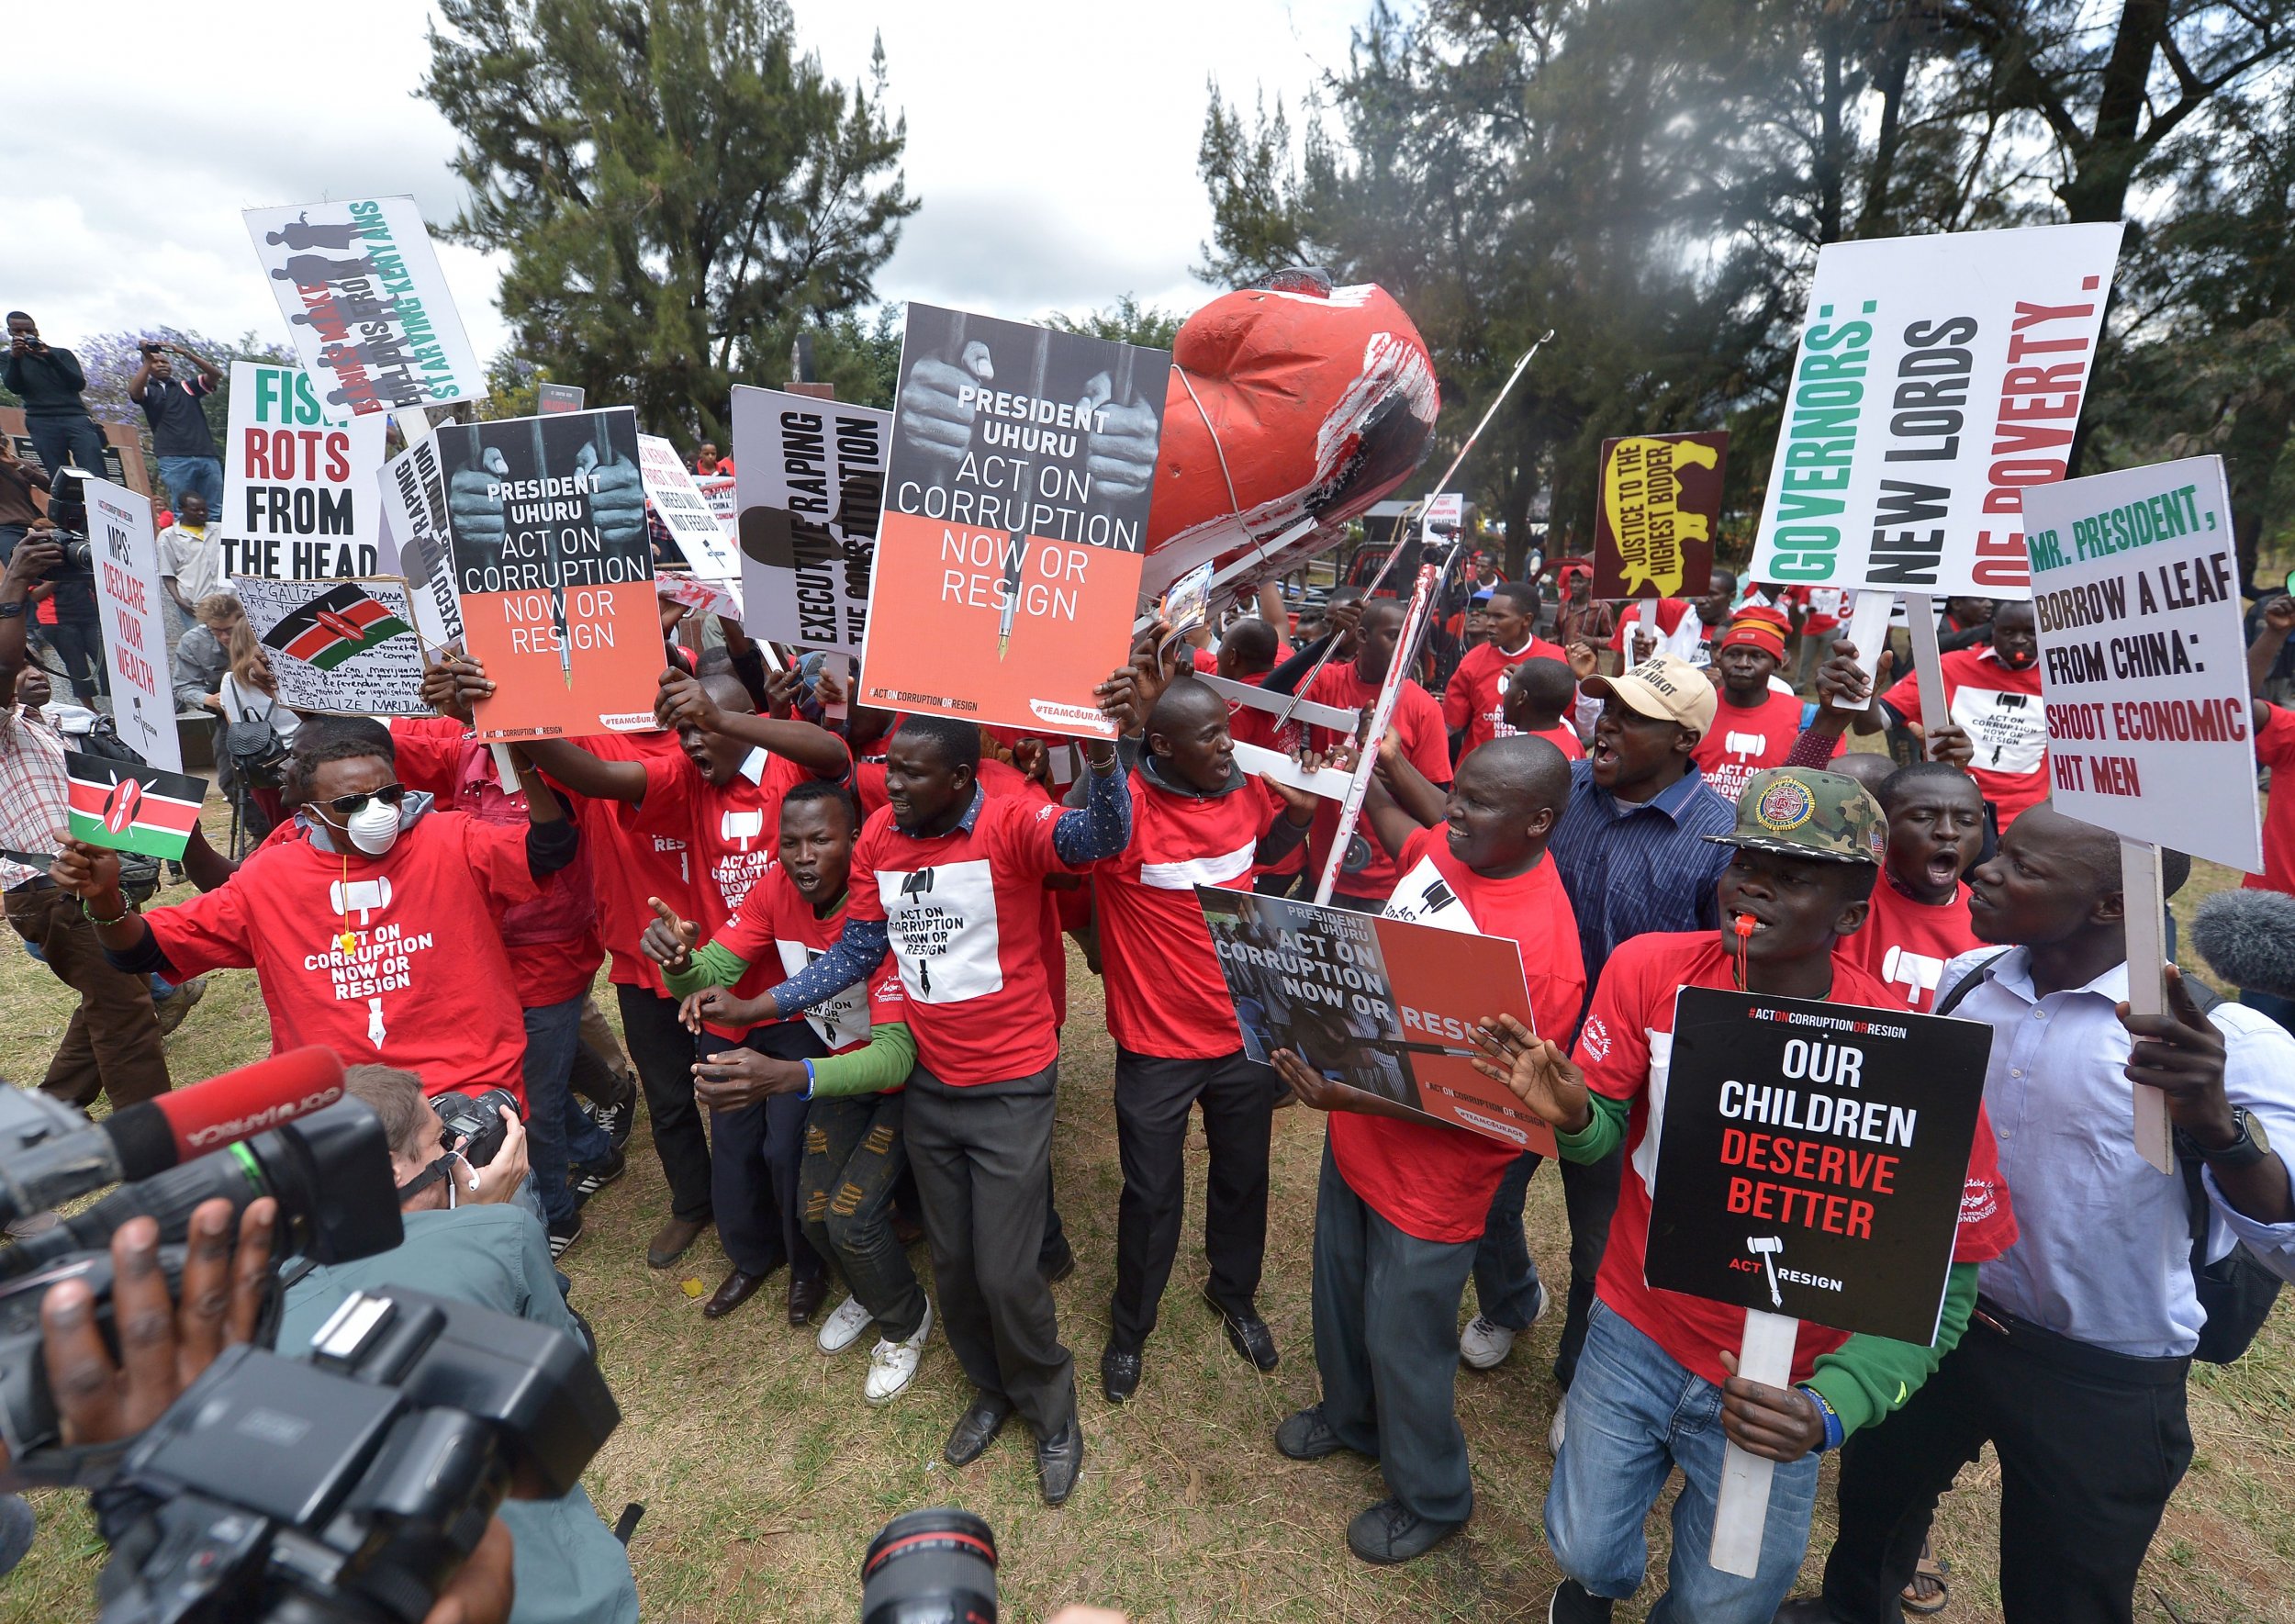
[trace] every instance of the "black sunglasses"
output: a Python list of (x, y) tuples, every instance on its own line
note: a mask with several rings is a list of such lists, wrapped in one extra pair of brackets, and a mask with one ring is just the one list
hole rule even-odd
[(371, 801), (378, 801), (386, 805), (395, 807), (400, 805), (408, 792), (404, 784), (394, 782), (367, 792), (361, 792), (337, 797), (320, 803), (339, 818), (347, 819), (356, 815), (364, 809)]

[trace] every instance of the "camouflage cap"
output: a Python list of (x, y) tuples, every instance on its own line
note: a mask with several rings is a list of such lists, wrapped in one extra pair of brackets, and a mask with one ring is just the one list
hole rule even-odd
[(1705, 836), (1710, 842), (1824, 860), (1881, 864), (1886, 857), (1886, 819), (1874, 796), (1860, 783), (1845, 775), (1791, 766), (1753, 773), (1739, 797), (1737, 826), (1731, 834)]

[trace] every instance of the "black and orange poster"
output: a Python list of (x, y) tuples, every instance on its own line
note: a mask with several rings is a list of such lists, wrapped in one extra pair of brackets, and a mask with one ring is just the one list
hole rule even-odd
[(1719, 519), (1729, 436), (1726, 431), (1629, 436), (1605, 441), (1601, 447), (1595, 538), (1593, 593), (1597, 599), (1664, 598), (1703, 595), (1712, 568), (1716, 529)]
[(475, 712), (479, 736), (488, 741), (646, 729), (655, 726), (652, 703), (664, 658), (634, 413), (629, 407), (442, 427), (436, 434), (446, 489), (454, 573), (466, 650), (483, 664), (497, 690)]
[(1147, 523), (1170, 361), (1169, 353), (912, 303), (908, 314), (860, 681), (863, 703), (1049, 734), (1109, 736), (1091, 691), (1126, 658), (1136, 610)]

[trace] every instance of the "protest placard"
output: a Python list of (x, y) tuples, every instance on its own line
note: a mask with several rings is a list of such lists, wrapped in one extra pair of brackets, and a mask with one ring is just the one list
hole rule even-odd
[(1867, 587), (1917, 597), (2028, 597), (2031, 583), (2021, 532), (2023, 492), (2063, 478), (2086, 391), (2123, 228), (2113, 222), (1828, 243), (1820, 251), (1747, 578), (1777, 584)]
[(585, 406), (587, 390), (581, 386), (543, 382), (537, 385), (537, 415), (554, 415), (581, 411)]
[(1680, 991), (1662, 1111), (1644, 1277), (1651, 1286), (1859, 1333), (1929, 1345), (1942, 1309), (1992, 1036), (1983, 1023), (1693, 987)]
[(1604, 441), (1600, 449), (1595, 532), (1593, 593), (1597, 599), (1674, 598), (1701, 593), (1711, 575), (1715, 531), (1718, 527), (1729, 435), (1724, 431), (1630, 436)]
[(463, 622), (453, 564), (445, 480), (436, 440), (420, 437), (383, 466), (378, 481), (383, 501), (382, 574), (395, 574), (409, 583), (414, 622), (423, 640), (435, 649), (462, 643)]
[(1139, 591), (1146, 527), (1170, 364), (1170, 353), (912, 303), (909, 308), (859, 699), (868, 704), (1056, 734), (1109, 736), (1092, 690), (1125, 659)]
[(118, 736), (150, 766), (180, 774), (182, 767), (163, 607), (165, 603), (150, 498), (120, 486), (90, 477), (82, 481), (100, 620), (105, 640), (115, 723)]
[(308, 374), (300, 368), (233, 361), (224, 454), (225, 498), (216, 521), (225, 575), (304, 580), (374, 575), (380, 566), (380, 494), (375, 480), (383, 460), (386, 420), (382, 413), (355, 417), (324, 409)]
[(171, 860), (181, 860), (204, 801), (207, 781), (174, 771), (142, 766), (115, 758), (66, 751), (64, 756), (68, 784), (67, 823), (69, 835), (86, 844)]
[(389, 577), (333, 581), (282, 581), (238, 576), (232, 582), (256, 637), (266, 652), (280, 702), (294, 711), (375, 715), (431, 715), (431, 709), (420, 696), (424, 661), (405, 581)]
[(680, 563), (704, 580), (735, 582), (741, 577), (740, 554), (697, 487), (692, 475), (670, 441), (641, 433), (638, 440), (644, 490), (681, 556), (668, 562)]
[(2159, 844), (2252, 873), (2262, 868), (2248, 672), (2231, 510), (2222, 460), (2208, 456), (2102, 474), (2033, 490), (2024, 499), (2026, 540), (2032, 564), (2053, 803), (2058, 811), (2133, 839)]
[[(1196, 890), (1250, 1060), (1269, 1064), (1275, 1050), (1293, 1049), (1312, 1067), (1343, 1087), (1377, 1096), (1426, 1118), (1550, 1156), (1555, 1151), (1551, 1133), (1506, 1087), (1473, 1070), (1472, 1031), (1479, 1019), (1503, 1012), (1534, 1026), (1517, 943), (1439, 924), (1383, 918), (1281, 898), (1201, 885)], [(1443, 895), (1425, 900), (1430, 914), (1464, 908), (1440, 886)]]
[(737, 545), (739, 532), (739, 510), (736, 478), (732, 476), (696, 476), (695, 484), (726, 536)]
[(732, 400), (738, 540), (748, 631), (795, 648), (836, 653), (856, 661), (865, 644), (892, 413), (790, 392), (736, 386)]
[(455, 578), (467, 651), (484, 665), (496, 690), (475, 710), (478, 736), (489, 740), (650, 729), (655, 725), (652, 705), (664, 659), (633, 411), (617, 408), (441, 428), (434, 434), (446, 492)]
[(242, 216), (304, 365), (309, 371), (326, 409), (358, 415), (485, 398), (488, 391), (483, 367), (465, 334), (419, 208), (411, 196), (390, 196), (246, 210)]

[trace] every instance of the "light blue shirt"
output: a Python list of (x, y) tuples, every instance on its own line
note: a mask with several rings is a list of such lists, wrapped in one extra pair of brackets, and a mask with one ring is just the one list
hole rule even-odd
[[(2133, 1090), (2123, 1072), (2133, 1042), (2114, 1013), (2129, 984), (2124, 963), (2082, 987), (2035, 997), (2027, 948), (2001, 955), (1952, 1014), (1987, 1022), (1995, 1029), (1984, 1094), (2021, 1235), (2012, 1249), (1980, 1268), (1979, 1292), (2010, 1313), (2069, 1338), (2131, 1357), (2179, 1357), (2192, 1352), (2204, 1321), (2189, 1265), (2191, 1237), (2185, 1181), (2152, 1168), (2134, 1148)], [(2236, 1002), (2211, 1012), (2226, 1047), (2225, 1093), (2261, 1122), (2275, 1148), (2295, 1145), (2295, 1040), (2275, 1022)], [(2241, 1240), (2282, 1278), (2295, 1279), (2295, 1225), (2260, 1225), (2230, 1208), (2211, 1175), (2202, 1175), (2213, 1206), (2207, 1260), (2218, 1260)], [(1940, 1004), (1962, 979), (2000, 949), (1987, 946), (1952, 961), (1938, 986)]]

